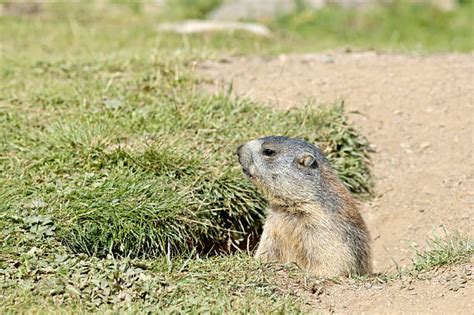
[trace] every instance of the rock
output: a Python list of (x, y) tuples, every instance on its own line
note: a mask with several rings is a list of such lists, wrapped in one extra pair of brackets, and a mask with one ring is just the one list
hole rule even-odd
[(425, 150), (431, 146), (431, 143), (429, 142), (424, 142), (420, 144), (419, 147), (421, 151)]
[[(279, 15), (283, 15), (293, 12), (298, 9), (298, 2), (302, 6), (306, 8), (317, 10), (329, 5), (334, 6), (339, 6), (348, 9), (364, 9), (379, 5), (386, 5), (394, 2), (396, 0), (302, 0), (298, 1), (290, 0), (230, 0), (225, 2), (209, 14), (208, 18), (212, 20), (240, 20), (244, 19), (257, 20), (271, 19)], [(423, 3), (432, 5), (442, 10), (448, 11), (453, 10), (457, 7), (457, 0), (410, 0), (414, 3)]]
[(43, 4), (37, 1), (6, 1), (0, 4), (0, 15), (29, 16), (40, 14), (43, 8)]
[(443, 11), (450, 11), (455, 10), (458, 6), (458, 1), (456, 0), (416, 0), (416, 2), (421, 3), (426, 3), (431, 5)]
[(183, 34), (204, 33), (208, 32), (225, 31), (236, 31), (240, 30), (245, 31), (252, 33), (256, 35), (267, 37), (271, 36), (270, 30), (265, 26), (260, 24), (254, 23), (232, 22), (219, 21), (197, 20), (186, 20), (181, 22), (171, 23), (163, 23), (158, 26), (158, 31), (168, 31)]
[(212, 20), (230, 20), (251, 19), (256, 20), (265, 19), (269, 19), (279, 14), (288, 13), (296, 9), (294, 1), (277, 0), (269, 1), (238, 0), (236, 1), (231, 1), (225, 2), (220, 6), (209, 14), (208, 18)]
[(336, 5), (344, 8), (351, 9), (363, 9), (376, 5), (385, 4), (390, 3), (390, 0), (326, 0), (326, 5)]
[(318, 62), (326, 64), (334, 63), (334, 57), (328, 54), (302, 54), (301, 57), (302, 62), (305, 63)]
[[(207, 18), (214, 20), (231, 20), (250, 19), (254, 20), (269, 19), (279, 15), (291, 13), (298, 8), (297, 1), (291, 0), (235, 0), (231, 1), (227, 1), (209, 14)], [(319, 9), (325, 6), (327, 1), (325, 0), (301, 0), (302, 4), (308, 8)]]

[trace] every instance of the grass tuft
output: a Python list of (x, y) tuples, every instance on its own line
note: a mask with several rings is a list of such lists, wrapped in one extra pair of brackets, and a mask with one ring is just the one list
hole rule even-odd
[[(319, 109), (308, 108), (283, 112), (261, 107), (244, 100), (230, 100), (224, 97), (215, 97), (210, 99), (198, 98), (178, 111), (174, 111), (175, 104), (162, 105), (160, 114), (148, 120), (148, 127), (157, 128), (156, 133), (160, 134), (160, 142), (144, 143), (134, 139), (135, 145), (145, 147), (143, 152), (133, 147), (122, 146), (107, 153), (107, 139), (97, 136), (74, 142), (73, 149), (77, 152), (82, 143), (94, 142), (95, 148), (87, 148), (79, 158), (89, 171), (87, 184), (76, 190), (57, 196), (59, 204), (68, 204), (62, 213), (64, 221), (62, 239), (73, 251), (102, 256), (109, 254), (138, 257), (165, 255), (187, 255), (191, 249), (197, 249), (199, 253), (220, 252), (252, 245), (261, 227), (265, 206), (265, 202), (257, 191), (241, 174), (234, 156), (235, 146), (252, 138), (275, 133), (304, 138), (322, 146), (343, 180), (354, 193), (369, 193), (372, 188), (368, 166), (366, 142), (347, 124), (342, 107)], [(175, 122), (170, 130), (160, 129), (167, 122)], [(75, 163), (75, 167), (80, 167), (81, 163)], [(82, 171), (74, 176), (81, 177)], [(179, 112), (187, 112), (183, 117)]]
[(448, 234), (445, 229), (443, 237), (435, 233), (434, 232), (434, 237), (426, 242), (426, 248), (422, 250), (417, 249), (415, 258), (413, 261), (413, 270), (416, 272), (422, 272), (431, 270), (439, 267), (452, 265), (468, 261), (474, 253), (474, 241), (470, 238), (459, 233)]

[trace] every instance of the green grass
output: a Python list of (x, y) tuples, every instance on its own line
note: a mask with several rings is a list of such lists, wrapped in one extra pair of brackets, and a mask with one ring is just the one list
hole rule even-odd
[(173, 17), (175, 19), (205, 19), (207, 15), (226, 0), (171, 0), (166, 2), (166, 14)]
[(272, 24), (275, 29), (280, 30), (291, 40), (298, 50), (327, 49), (338, 47), (395, 51), (458, 51), (468, 52), (474, 49), (474, 30), (472, 26), (472, 17), (474, 13), (474, 2), (461, 4), (458, 9), (452, 12), (443, 12), (433, 7), (420, 4), (411, 4), (401, 1), (392, 5), (362, 11), (346, 10), (334, 7), (328, 7), (318, 11), (305, 10), (284, 16), (277, 19)]
[(263, 265), (246, 254), (215, 257), (202, 260), (194, 256), (172, 259), (137, 260), (89, 257), (85, 255), (73, 255), (57, 242), (53, 234), (40, 232), (41, 229), (31, 229), (33, 221), (41, 222), (41, 226), (50, 226), (44, 217), (27, 217), (28, 224), (18, 228), (11, 223), (7, 229), (2, 229), (2, 241), (16, 239), (15, 245), (6, 244), (12, 251), (8, 253), (2, 251), (0, 258), (0, 307), (2, 313), (19, 312), (49, 313), (60, 311), (64, 313), (116, 311), (182, 313), (211, 311), (216, 312), (228, 312), (239, 309), (241, 313), (287, 310), (294, 312), (300, 309), (301, 301), (281, 285), (282, 278), (299, 277), (299, 273), (279, 266)]
[(470, 52), (474, 47), (474, 32), (471, 19), (474, 12), (474, 1), (463, 2), (454, 12), (443, 12), (431, 7), (401, 2), (395, 5), (363, 11), (354, 11), (331, 7), (317, 11), (303, 10), (265, 22), (274, 32), (273, 38), (262, 38), (239, 32), (184, 36), (156, 32), (157, 25), (161, 22), (183, 18), (201, 18), (215, 5), (216, 0), (204, 0), (191, 3), (186, 0), (175, 0), (163, 11), (145, 11), (145, 3), (113, 1), (113, 5), (102, 7), (87, 3), (75, 4), (56, 2), (46, 4), (47, 15), (43, 17), (23, 18), (5, 16), (1, 17), (2, 28), (1, 32), (4, 57), (14, 54), (27, 58), (32, 54), (45, 60), (63, 55), (65, 61), (72, 56), (76, 60), (90, 61), (132, 55), (136, 58), (146, 58), (151, 55), (146, 52), (153, 50), (170, 54), (182, 58), (199, 58), (213, 56), (222, 52), (234, 54), (256, 53), (261, 54), (275, 54), (289, 52), (311, 52), (330, 49), (374, 49), (383, 51), (420, 52), (445, 52), (449, 51)]
[[(188, 38), (188, 43), (193, 46), (203, 39), (206, 45), (215, 49), (229, 51), (233, 53), (247, 52), (254, 53), (311, 52), (330, 49), (373, 49), (381, 51), (418, 52), (445, 52), (450, 51), (469, 52), (474, 49), (474, 29), (472, 25), (472, 17), (474, 13), (474, 1), (460, 2), (459, 7), (451, 12), (445, 12), (427, 5), (398, 1), (393, 4), (359, 11), (330, 6), (320, 10), (301, 9), (296, 12), (281, 16), (262, 22), (270, 27), (275, 35), (270, 39), (262, 39), (240, 33), (230, 37), (223, 34), (217, 34), (213, 36), (192, 36)], [(206, 13), (213, 7), (211, 1), (199, 1), (192, 5), (186, 1), (181, 0), (165, 15), (166, 19), (177, 19), (193, 17), (204, 18)]]
[(448, 234), (444, 229), (444, 235), (439, 235), (438, 233), (434, 233), (433, 238), (426, 241), (426, 247), (421, 249), (416, 249), (415, 258), (413, 261), (413, 272), (422, 272), (445, 266), (467, 262), (474, 255), (474, 241), (468, 236), (459, 233), (459, 232)]
[(170, 261), (157, 259), (152, 261), (105, 259), (91, 258), (83, 255), (75, 256), (52, 249), (33, 248), (9, 265), (2, 267), (0, 292), (2, 313), (17, 312), (38, 312), (47, 314), (59, 310), (64, 313), (117, 311), (121, 312), (158, 313), (201, 313), (206, 312), (221, 313), (225, 312), (252, 313), (286, 312), (297, 313), (301, 311), (302, 301), (283, 285), (283, 279), (297, 279), (300, 275), (297, 270), (273, 265), (264, 265), (244, 254), (206, 259), (177, 259)]

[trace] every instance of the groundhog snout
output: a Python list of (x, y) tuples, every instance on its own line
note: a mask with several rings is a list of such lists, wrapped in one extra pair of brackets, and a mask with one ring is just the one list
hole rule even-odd
[(238, 160), (242, 167), (244, 167), (244, 164), (246, 164), (243, 157), (244, 157), (243, 149), (244, 145), (239, 145), (236, 152), (238, 159)]
[(237, 149), (236, 153), (238, 157), (239, 164), (241, 165), (243, 173), (251, 178), (251, 174), (252, 175), (250, 171), (251, 165), (253, 162), (252, 155), (248, 148), (244, 145), (240, 145)]
[(241, 150), (243, 146), (243, 145), (239, 145), (237, 148), (236, 153), (239, 158), (241, 154)]

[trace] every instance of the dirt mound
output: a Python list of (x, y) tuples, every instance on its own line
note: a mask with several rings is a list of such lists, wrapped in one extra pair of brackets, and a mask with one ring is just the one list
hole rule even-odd
[[(375, 152), (372, 156), (377, 196), (362, 206), (362, 211), (372, 235), (373, 243), (374, 266), (377, 272), (392, 268), (395, 262), (401, 266), (409, 264), (413, 255), (413, 243), (423, 245), (424, 240), (431, 237), (433, 228), (444, 227), (449, 231), (458, 229), (471, 234), (474, 226), (474, 161), (473, 157), (474, 113), (474, 54), (444, 54), (427, 56), (380, 54), (365, 52), (298, 55), (284, 55), (274, 58), (253, 57), (229, 58), (200, 64), (198, 68), (205, 81), (201, 87), (211, 93), (226, 87), (232, 82), (233, 90), (236, 95), (245, 96), (273, 106), (286, 107), (296, 106), (311, 100), (317, 103), (331, 103), (343, 100), (351, 119), (374, 146)], [(442, 296), (438, 277), (436, 283), (428, 281), (429, 285), (419, 284), (419, 295), (409, 293), (405, 296), (410, 303), (422, 300), (421, 308), (409, 308), (414, 311), (432, 311), (453, 310), (450, 305), (457, 306), (460, 313), (469, 309), (465, 303), (467, 292), (473, 293), (472, 283), (466, 287), (454, 304), (447, 294), (443, 295), (446, 302), (438, 309), (429, 309), (429, 305), (435, 305)], [(401, 291), (391, 285), (384, 294), (377, 294), (377, 290), (365, 289), (362, 296), (358, 290), (352, 290), (350, 294), (343, 288), (331, 293), (333, 298), (343, 295), (348, 302), (352, 298), (359, 311), (369, 310), (379, 312), (384, 310), (401, 311), (391, 307), (386, 295)]]

